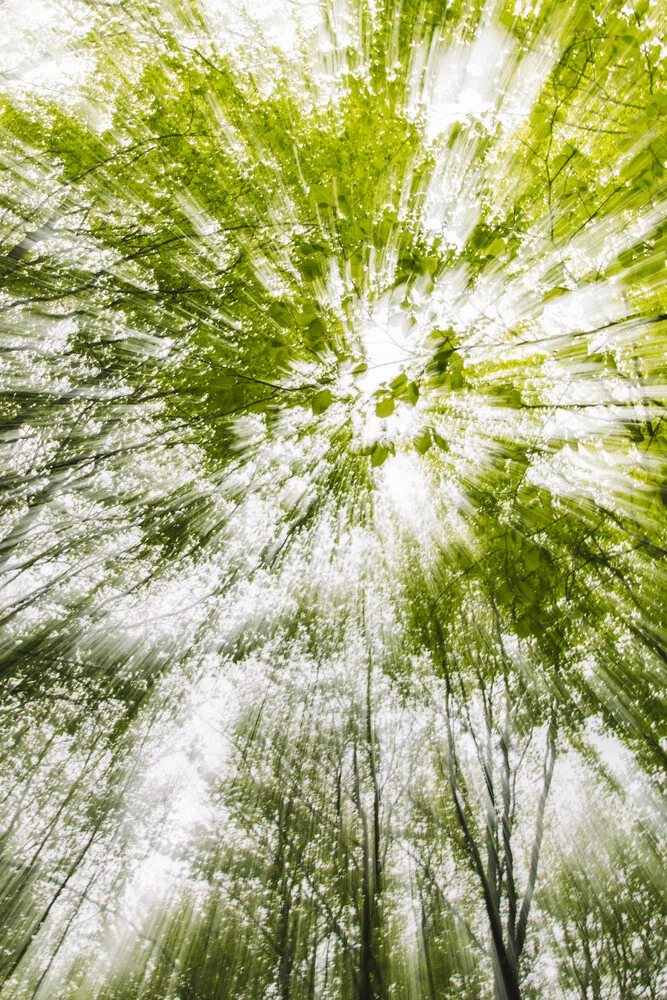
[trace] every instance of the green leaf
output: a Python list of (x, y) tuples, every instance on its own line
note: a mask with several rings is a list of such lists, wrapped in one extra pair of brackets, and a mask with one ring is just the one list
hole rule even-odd
[(536, 627), (531, 615), (527, 614), (519, 618), (516, 622), (515, 629), (516, 635), (520, 638), (527, 638), (536, 633)]
[(375, 412), (378, 417), (383, 418), (389, 417), (393, 414), (395, 405), (393, 397), (390, 394), (378, 400), (375, 407)]
[(332, 393), (329, 389), (322, 389), (314, 396), (311, 402), (311, 408), (314, 415), (318, 415), (326, 411), (334, 401), (334, 397)]
[(269, 309), (269, 315), (278, 323), (284, 327), (289, 327), (293, 322), (293, 313), (291, 308), (288, 303), (282, 302), (273, 302)]
[(538, 546), (529, 543), (522, 546), (522, 556), (524, 564), (528, 572), (531, 572), (537, 569), (541, 561), (540, 554), (540, 550)]
[(401, 395), (401, 398), (413, 406), (417, 403), (420, 394), (418, 385), (414, 380), (406, 386)]
[(381, 444), (376, 444), (371, 454), (371, 465), (374, 467), (379, 467), (385, 462), (389, 455), (389, 448)]
[(334, 202), (333, 194), (329, 188), (319, 184), (314, 184), (310, 186), (309, 194), (312, 202), (318, 206), (331, 206)]
[(310, 345), (314, 344), (325, 339), (327, 331), (324, 321), (320, 317), (316, 317), (308, 326), (307, 331), (307, 340)]
[(429, 428), (424, 428), (413, 440), (413, 444), (418, 453), (423, 455), (430, 449), (433, 443), (433, 440), (431, 432)]
[(514, 598), (514, 593), (508, 581), (505, 580), (500, 583), (495, 592), (495, 598), (498, 604), (502, 606), (510, 603)]

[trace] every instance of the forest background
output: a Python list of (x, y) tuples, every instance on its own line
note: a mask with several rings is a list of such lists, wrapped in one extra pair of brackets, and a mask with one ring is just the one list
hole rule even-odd
[(0, 67), (1, 630), (0, 649), (0, 996), (5, 1000), (82, 997), (100, 1000), (520, 1000), (659, 1000), (667, 995), (666, 420), (667, 75), (664, 2), (279, 0), (253, 5), (237, 0), (4, 1)]

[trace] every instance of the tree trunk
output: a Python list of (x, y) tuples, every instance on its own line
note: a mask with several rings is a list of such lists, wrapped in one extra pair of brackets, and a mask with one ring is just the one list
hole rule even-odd
[(495, 988), (496, 1000), (521, 1000), (521, 993), (518, 976), (518, 970), (507, 955), (495, 957)]

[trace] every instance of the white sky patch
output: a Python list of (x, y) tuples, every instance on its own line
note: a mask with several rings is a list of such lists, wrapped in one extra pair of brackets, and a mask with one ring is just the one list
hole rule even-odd
[(557, 39), (561, 23), (567, 21), (568, 11), (555, 16), (549, 23), (550, 38), (534, 41), (529, 53), (521, 53), (516, 38), (495, 21), (494, 4), (488, 4), (484, 22), (471, 42), (444, 42), (437, 34), (429, 49), (422, 43), (413, 51), (406, 107), (414, 113), (421, 103), (426, 110), (426, 132), (429, 142), (450, 131), (454, 124), (478, 121), (491, 129), (500, 123), (508, 133), (513, 132), (530, 113), (557, 58), (560, 48)]
[(431, 492), (419, 458), (411, 454), (398, 453), (387, 460), (382, 473), (382, 484), (387, 496), (398, 513), (411, 524), (416, 525), (422, 521), (431, 497)]
[(554, 336), (568, 334), (574, 331), (591, 331), (621, 319), (628, 311), (619, 279), (613, 278), (608, 281), (586, 285), (549, 301), (544, 307), (539, 325), (546, 336)]
[(93, 66), (92, 60), (79, 51), (74, 51), (74, 42), (85, 33), (87, 26), (83, 8), (78, 9), (79, 17), (60, 4), (44, 0), (4, 0), (0, 22), (0, 69), (5, 76), (5, 82), (23, 83), (44, 91), (67, 103), (73, 103), (78, 100), (81, 88)]
[(149, 850), (136, 859), (117, 909), (121, 928), (126, 922), (142, 924), (153, 910), (168, 901), (172, 893), (186, 887), (189, 874), (188, 855), (197, 829), (206, 830), (214, 816), (216, 824), (225, 821), (220, 805), (213, 807), (210, 796), (211, 782), (224, 771), (230, 748), (229, 730), (240, 704), (239, 679), (222, 670), (219, 657), (209, 657), (201, 678), (194, 683), (181, 713), (181, 721), (161, 727), (149, 747), (154, 759), (125, 804), (130, 817), (138, 810), (143, 822), (163, 812), (167, 821), (151, 828), (148, 837)]
[(511, 37), (491, 25), (480, 31), (469, 48), (458, 45), (449, 46), (430, 56), (427, 68), (427, 79), (433, 81), (427, 92), (427, 136), (431, 141), (458, 121), (466, 121), (469, 116), (477, 118), (494, 110), (498, 99), (500, 78), (512, 52), (513, 44)]
[(413, 324), (409, 315), (393, 302), (393, 297), (388, 294), (368, 307), (367, 317), (363, 319), (360, 328), (361, 338), (368, 370), (355, 380), (364, 394), (370, 395), (383, 383), (391, 382), (414, 357), (414, 339), (412, 335)]

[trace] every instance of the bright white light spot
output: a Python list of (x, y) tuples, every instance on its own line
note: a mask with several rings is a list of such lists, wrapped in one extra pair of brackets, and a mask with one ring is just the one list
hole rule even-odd
[(356, 380), (365, 395), (371, 395), (381, 385), (392, 381), (401, 371), (413, 356), (410, 333), (412, 323), (410, 317), (399, 309), (393, 308), (388, 296), (384, 298), (374, 305), (361, 329), (361, 337), (368, 370)]
[(392, 504), (398, 513), (410, 521), (417, 521), (427, 508), (430, 497), (430, 491), (419, 462), (414, 460), (414, 456), (399, 453), (387, 461), (383, 471), (384, 488)]

